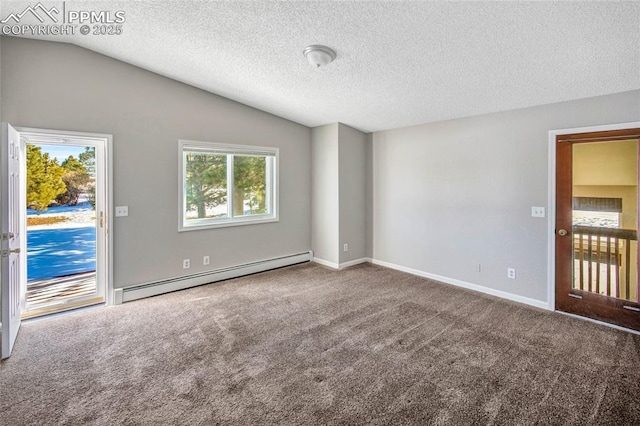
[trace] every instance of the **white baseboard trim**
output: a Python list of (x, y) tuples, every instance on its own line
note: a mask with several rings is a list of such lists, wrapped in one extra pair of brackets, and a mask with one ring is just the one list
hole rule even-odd
[(363, 258), (338, 264), (333, 262), (328, 261), (320, 258), (314, 257), (312, 261), (321, 265), (329, 267), (333, 269), (339, 270), (343, 269), (360, 264), (365, 263), (371, 262), (373, 260), (370, 258)]
[(311, 260), (314, 262), (327, 267), (335, 269), (339, 269), (339, 264), (332, 262), (316, 257), (315, 257)]
[(140, 284), (122, 288), (116, 289), (114, 293), (114, 304), (122, 303), (197, 286), (239, 277), (282, 267), (289, 266), (310, 261), (313, 257), (311, 251), (302, 253), (260, 261), (224, 268), (158, 281)]
[(463, 281), (430, 273), (375, 259), (371, 263), (378, 265), (397, 270), (444, 283), (449, 284), (471, 290), (498, 297), (509, 300), (547, 310), (555, 310), (550, 308), (547, 302), (537, 300), (494, 289)]
[(355, 260), (342, 263), (339, 265), (339, 269), (342, 269), (364, 263), (370, 263), (372, 259), (368, 258), (360, 258), (362, 259), (357, 259)]

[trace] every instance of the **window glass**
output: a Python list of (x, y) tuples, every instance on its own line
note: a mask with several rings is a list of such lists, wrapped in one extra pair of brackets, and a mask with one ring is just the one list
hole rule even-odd
[(226, 145), (200, 142), (180, 141), (180, 149), (181, 155), (180, 170), (182, 182), (180, 195), (181, 199), (180, 222), (179, 230), (186, 230), (277, 221), (277, 164), (278, 152), (276, 148), (253, 147), (237, 145)]
[(186, 220), (228, 217), (227, 184), (227, 155), (186, 151), (184, 155), (186, 200), (185, 216)]
[(264, 214), (268, 213), (267, 194), (267, 158), (256, 156), (246, 156), (234, 155), (234, 180), (233, 184), (234, 194), (234, 216), (246, 216)]

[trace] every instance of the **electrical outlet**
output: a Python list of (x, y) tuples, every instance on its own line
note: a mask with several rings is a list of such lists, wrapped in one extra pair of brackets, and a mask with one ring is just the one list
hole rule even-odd
[(187, 269), (190, 268), (190, 259), (184, 259), (183, 262), (183, 269)]
[(116, 206), (115, 209), (115, 216), (118, 217), (124, 217), (128, 216), (128, 206)]
[(348, 250), (348, 244), (344, 244), (344, 249), (343, 247), (344, 252), (347, 252)]
[(516, 279), (516, 269), (512, 268), (508, 268), (507, 271), (507, 277), (510, 279)]
[(204, 256), (203, 259), (203, 265), (209, 265), (210, 263), (210, 256)]
[(531, 216), (533, 217), (544, 218), (545, 216), (545, 207), (531, 207)]

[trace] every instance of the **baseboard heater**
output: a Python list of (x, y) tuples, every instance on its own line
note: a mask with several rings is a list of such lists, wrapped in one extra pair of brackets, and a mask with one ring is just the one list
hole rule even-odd
[(311, 251), (307, 252), (238, 265), (230, 267), (217, 269), (164, 280), (130, 286), (125, 288), (115, 289), (114, 303), (118, 304), (135, 300), (206, 284), (239, 277), (265, 271), (293, 265), (308, 262), (314, 257)]

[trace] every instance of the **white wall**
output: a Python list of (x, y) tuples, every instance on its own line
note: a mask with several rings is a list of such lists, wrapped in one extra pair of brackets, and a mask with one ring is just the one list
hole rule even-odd
[[(540, 301), (547, 301), (547, 219), (531, 218), (531, 206), (545, 206), (547, 202), (548, 152), (548, 130), (635, 121), (640, 120), (640, 90), (606, 96), (373, 133), (373, 254), (375, 259), (424, 272), (470, 283)], [(517, 280), (510, 280), (506, 278), (508, 266), (517, 269)], [(480, 273), (474, 270), (478, 263), (482, 265)]]
[[(223, 98), (73, 45), (6, 37), (2, 37), (2, 118), (15, 126), (20, 126), (113, 134), (114, 205), (129, 205), (129, 217), (114, 219), (113, 231), (114, 253), (114, 286), (118, 288), (202, 271), (306, 251), (311, 248), (311, 210), (310, 203), (311, 133), (309, 128)], [(274, 223), (178, 233), (178, 139), (280, 147), (280, 222)], [(182, 269), (182, 258), (192, 258), (192, 267), (187, 271)], [(211, 255), (211, 266), (201, 266), (203, 255)]]
[[(340, 203), (339, 232), (340, 236), (339, 251), (339, 263), (343, 263), (366, 258), (366, 252), (366, 155), (367, 134), (361, 132), (343, 124), (339, 124), (339, 197)], [(348, 244), (348, 252), (343, 251), (344, 244)]]
[(312, 249), (316, 258), (335, 264), (339, 264), (339, 254), (338, 250), (339, 238), (339, 148), (338, 123), (316, 127), (312, 129), (312, 165), (311, 170), (312, 180)]

